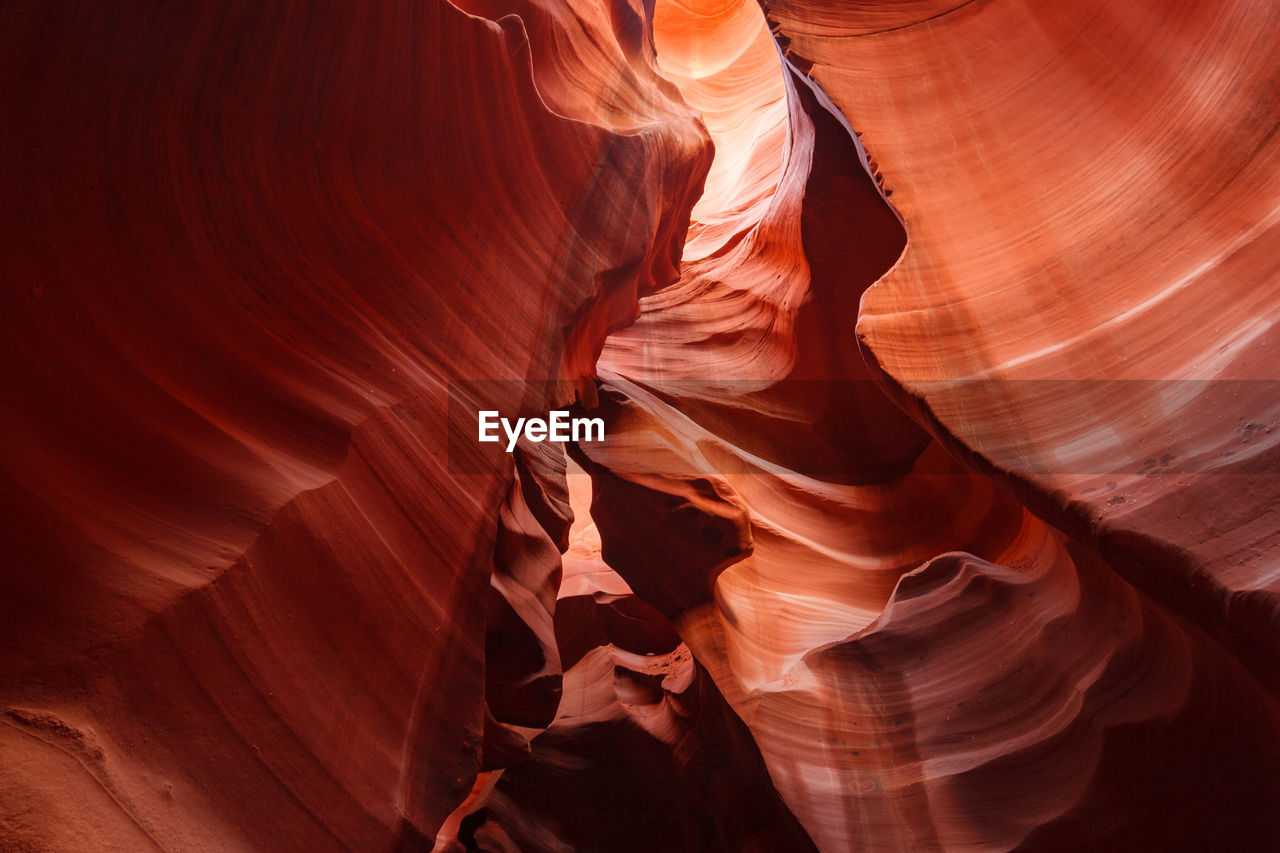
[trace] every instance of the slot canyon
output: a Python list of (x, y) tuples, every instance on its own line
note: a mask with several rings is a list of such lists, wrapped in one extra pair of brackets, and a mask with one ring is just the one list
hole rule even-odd
[[(0, 575), (0, 851), (435, 852), (1260, 851), (1280, 848), (1280, 5), (1260, 0), (395, 0), (335, 2), (13, 0), (0, 4), (4, 172), (0, 512), (8, 560)], [(554, 409), (604, 422), (599, 440), (477, 442), (477, 412), (541, 419)]]

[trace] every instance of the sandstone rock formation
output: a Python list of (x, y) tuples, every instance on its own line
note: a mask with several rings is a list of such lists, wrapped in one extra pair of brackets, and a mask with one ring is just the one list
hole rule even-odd
[[(0, 588), (0, 849), (22, 851), (1267, 850), (1280, 840), (1280, 375), (1273, 366), (1280, 295), (1280, 11), (1249, 1), (833, 3), (826, 0), (419, 0), (373, 4), (23, 2), (6, 7), (3, 47), (4, 190), (0, 504), (9, 556)], [(569, 405), (606, 420), (605, 441), (501, 447), (473, 441), (477, 409), (526, 416)]]

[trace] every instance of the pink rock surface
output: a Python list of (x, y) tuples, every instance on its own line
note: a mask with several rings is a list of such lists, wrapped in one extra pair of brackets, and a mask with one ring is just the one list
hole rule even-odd
[[(559, 388), (525, 397), (519, 380), (474, 403), (511, 411), (571, 400), (608, 332), (632, 319), (636, 296), (669, 280), (711, 151), (698, 119), (614, 32), (642, 26), (637, 12), (486, 20), (440, 2), (326, 8), (189, 2), (167, 6), (20, 3), (5, 15), (3, 100), (6, 208), (0, 250), (4, 265), (3, 514), (10, 557), (0, 598), (6, 780), (2, 846), (20, 849), (144, 849), (381, 850), (426, 844), (467, 793), (480, 766), (487, 700), (499, 723), (520, 722), (512, 687), (485, 686), (486, 611), (533, 622), (551, 567), (509, 542), (527, 523), (506, 474), (453, 476), (445, 449), (448, 382), (455, 379), (563, 380)], [(529, 554), (494, 559), (497, 542)], [(522, 640), (550, 639), (536, 622)]]
[(897, 397), (964, 455), (1016, 483), (1037, 510), (1100, 548), (1125, 576), (1196, 619), (1237, 649), (1272, 687), (1280, 646), (1277, 496), (1277, 343), (1280, 171), (1275, 134), (1277, 31), (1274, 7), (1245, 1), (1207, 6), (1193, 2), (1026, 4), (909, 3), (840, 5), (772, 0), (765, 5), (793, 64), (807, 70), (858, 131), (907, 226), (910, 242), (900, 261), (863, 299), (859, 338)]
[[(22, 2), (7, 6), (0, 53), (3, 174), (0, 510), (9, 557), (0, 577), (0, 848), (24, 851), (421, 851), (1266, 850), (1280, 837), (1280, 621), (1277, 315), (1277, 10), (1262, 2), (825, 2), (821, 0), (429, 0), (368, 5)], [(605, 420), (605, 440), (503, 447), (474, 441), (477, 410), (534, 416), (558, 406)]]

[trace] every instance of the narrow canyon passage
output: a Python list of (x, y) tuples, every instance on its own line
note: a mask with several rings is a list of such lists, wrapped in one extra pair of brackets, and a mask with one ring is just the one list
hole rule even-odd
[[(440, 853), (1269, 850), (1280, 835), (1280, 302), (1280, 6), (1260, 0), (1024, 0), (865, 2), (805, 0), (389, 0), (375, 4), (185, 0), (168, 4), (25, 1), (7, 5), (0, 55), (4, 211), (0, 215), (0, 520), (9, 557), (0, 573), (0, 850)], [(603, 419), (602, 440), (478, 442), (478, 413), (532, 419), (555, 410)]]
[[(1209, 817), (1224, 801), (1197, 788), (1217, 749), (1244, 759), (1253, 740), (1240, 720), (1273, 718), (1273, 703), (1218, 645), (1126, 583), (1096, 555), (1035, 515), (1004, 485), (955, 461), (929, 434), (888, 405), (853, 341), (859, 299), (906, 249), (906, 235), (848, 127), (782, 56), (755, 2), (657, 3), (653, 12), (657, 68), (702, 117), (716, 150), (686, 238), (679, 280), (640, 300), (637, 320), (608, 336), (598, 362), (609, 440), (573, 449), (592, 477), (589, 560), (607, 580), (589, 588), (661, 610), (629, 618), (678, 633), (660, 645), (663, 653), (693, 656), (747, 727), (779, 795), (822, 850), (1011, 849), (1060, 832), (1086, 841), (1092, 816), (1111, 798), (1145, 796), (1152, 771), (1183, 781), (1178, 808)], [(564, 702), (636, 713), (624, 681), (609, 686), (566, 672)], [(663, 700), (648, 693), (639, 708), (679, 701), (691, 678), (672, 674), (670, 660), (622, 662), (627, 642), (614, 640), (615, 673), (660, 667)], [(1275, 779), (1268, 759), (1257, 759), (1230, 789), (1265, 814)], [(1130, 814), (1107, 831), (1142, 844), (1182, 843), (1181, 830), (1151, 830), (1161, 818)], [(565, 559), (565, 585), (581, 585), (582, 531)], [(1227, 710), (1201, 704), (1225, 679), (1240, 706)], [(1157, 744), (1162, 754), (1140, 770), (1124, 756)], [(589, 491), (580, 472), (569, 475), (581, 519)], [(552, 731), (576, 730), (585, 721), (563, 707)], [(1037, 797), (1018, 797), (1019, 779), (1037, 778)], [(699, 720), (684, 721), (696, 743)]]

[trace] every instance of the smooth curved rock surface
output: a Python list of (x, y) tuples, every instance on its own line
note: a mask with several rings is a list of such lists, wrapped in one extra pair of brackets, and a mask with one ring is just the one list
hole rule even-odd
[[(1145, 394), (1204, 413), (1204, 382), (1123, 384), (1133, 364), (1078, 357), (1056, 384), (1000, 382), (1014, 377), (969, 373), (950, 351), (983, 353), (996, 317), (966, 318), (987, 285), (993, 313), (1007, 317), (1024, 298), (1023, 316), (1052, 321), (989, 242), (1003, 234), (969, 208), (1001, 209), (1033, 189), (1015, 168), (978, 186), (975, 170), (947, 183), (945, 159), (921, 157), (914, 193), (895, 181), (868, 128), (859, 147), (849, 126), (865, 127), (853, 105), (904, 96), (870, 76), (896, 62), (911, 81), (911, 9), (900, 22), (846, 8), (769, 5), (768, 13), (792, 69), (811, 73), (820, 90), (793, 76), (788, 142), (769, 205), (733, 206), (736, 234), (705, 258), (692, 236), (679, 282), (642, 301), (639, 321), (611, 337), (601, 357), (609, 441), (576, 449), (600, 488), (593, 506), (606, 560), (641, 594), (664, 609), (754, 736), (779, 791), (821, 849), (1151, 849), (1265, 846), (1276, 833), (1276, 706), (1238, 661), (1149, 595), (1198, 617), (1197, 592), (1148, 580), (1157, 571), (1176, 577), (1186, 564), (1115, 545), (1063, 501), (1062, 477), (1106, 508), (1118, 507), (1115, 448), (1089, 431), (1104, 423), (1124, 447), (1141, 447), (1156, 428), (1139, 422)], [(962, 187), (950, 227), (984, 246), (987, 268), (937, 280), (947, 253), (913, 283), (923, 302), (883, 309), (936, 225), (910, 203)], [(839, 458), (820, 451), (821, 391), (860, 392), (867, 376), (884, 380), (938, 443), (913, 426), (879, 415), (841, 421)], [(884, 132), (899, 146), (951, 146), (944, 120), (912, 137), (903, 113), (884, 112)], [(1126, 472), (1128, 483), (1175, 494), (1158, 476), (1174, 462), (1161, 455)], [(1221, 512), (1254, 515), (1253, 542), (1267, 543), (1268, 492)], [(1175, 432), (1179, 442), (1223, 431), (1203, 415)], [(844, 357), (859, 295), (858, 325), (869, 362)], [(860, 39), (882, 37), (882, 63), (861, 67)], [(1179, 504), (1201, 524), (1217, 524), (1199, 494)], [(1147, 307), (1133, 290), (1107, 296), (1137, 314)], [(941, 20), (918, 36), (924, 45), (949, 44)], [(794, 323), (791, 306), (820, 306), (819, 322)], [(1072, 121), (1074, 116), (1041, 94), (1039, 110)], [(894, 240), (890, 200), (903, 218), (907, 241)], [(1036, 223), (1012, 207), (1004, 215), (1010, 227)], [(1023, 123), (1050, 134), (1055, 124), (1044, 114)], [(1045, 333), (1071, 351), (1065, 325)], [(899, 380), (893, 368), (910, 364), (917, 384)], [(1031, 513), (1035, 511), (1079, 538), (1076, 544)], [(938, 84), (927, 93), (949, 106), (951, 91)], [(1147, 520), (1140, 534), (1158, 541), (1162, 529)], [(1025, 324), (1008, 332), (1025, 340), (1039, 328)], [(974, 464), (975, 472), (948, 458), (944, 446)], [(974, 94), (996, 102), (1006, 94), (990, 87)], [(1116, 363), (1115, 374), (1089, 372), (1099, 363)], [(990, 135), (973, 130), (974, 146), (991, 144)], [(1270, 638), (1265, 615), (1250, 626)], [(1211, 798), (1199, 785), (1206, 776), (1216, 780)], [(1043, 207), (1057, 200), (1045, 182)], [(848, 66), (867, 74), (854, 86)], [(758, 323), (768, 335), (743, 335)]]
[[(206, 2), (93, 4), (28, 0), (7, 6), (0, 53), (3, 174), (0, 507), (9, 559), (0, 577), (0, 846), (6, 850), (351, 851), (1266, 850), (1280, 837), (1280, 586), (1274, 317), (1279, 307), (1276, 9), (1262, 2), (832, 2), (828, 0), (429, 0), (329, 6)], [(605, 419), (606, 439), (563, 446), (521, 440), (513, 453), (474, 441), (477, 409), (532, 416), (558, 406)]]
[[(0, 652), (6, 731), (22, 771), (6, 771), (4, 846), (67, 849), (385, 849), (426, 845), (471, 787), (477, 771), (513, 746), (497, 726), (549, 722), (557, 705), (534, 675), (557, 676), (558, 662), (509, 671), (540, 697), (486, 679), (485, 639), (516, 631), (535, 650), (553, 641), (542, 591), (559, 567), (553, 541), (511, 543), (531, 525), (507, 474), (453, 476), (446, 442), (448, 382), (457, 379), (559, 380), (559, 388), (525, 394), (519, 380), (472, 404), (526, 412), (573, 399), (607, 334), (633, 318), (636, 296), (670, 280), (711, 150), (698, 118), (616, 34), (643, 26), (633, 9), (522, 18), (505, 9), (486, 20), (441, 2), (328, 7), (189, 2), (166, 6), (23, 3), (7, 10), (3, 49), (5, 133), (4, 294), (3, 507), (10, 558), (0, 601)], [(65, 801), (97, 804), (72, 813)]]
[(1274, 6), (1256, 3), (1142, 2), (1121, 8), (1099, 2), (841, 4), (771, 0), (764, 4), (793, 64), (806, 70), (857, 129), (911, 236), (902, 260), (863, 298), (859, 338), (899, 399), (978, 465), (1008, 478), (1039, 511), (1102, 549), (1133, 582), (1194, 617), (1237, 649), (1273, 688), (1280, 652), (1280, 570), (1274, 557), (1279, 521), (1277, 339), (1280, 169), (1274, 119), (1280, 40)]

